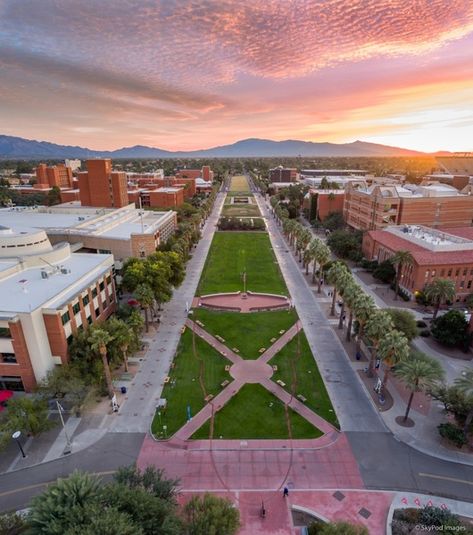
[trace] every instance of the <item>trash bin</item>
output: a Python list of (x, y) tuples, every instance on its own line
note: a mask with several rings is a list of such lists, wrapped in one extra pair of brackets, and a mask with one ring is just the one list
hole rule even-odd
[(128, 389), (124, 386), (121, 387), (121, 392), (122, 394), (126, 394), (127, 390)]

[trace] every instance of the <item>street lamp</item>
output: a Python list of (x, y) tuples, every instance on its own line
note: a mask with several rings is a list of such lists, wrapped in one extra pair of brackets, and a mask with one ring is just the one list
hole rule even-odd
[(12, 439), (14, 439), (16, 443), (17, 443), (20, 450), (23, 458), (27, 457), (26, 456), (20, 441), (21, 432), (19, 431), (17, 431), (12, 434)]

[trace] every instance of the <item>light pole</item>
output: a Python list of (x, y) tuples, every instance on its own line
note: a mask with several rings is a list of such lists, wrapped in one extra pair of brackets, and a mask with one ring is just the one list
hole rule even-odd
[(17, 431), (12, 434), (12, 439), (14, 439), (17, 444), (19, 448), (23, 458), (27, 457), (26, 456), (20, 441), (21, 432), (19, 431)]

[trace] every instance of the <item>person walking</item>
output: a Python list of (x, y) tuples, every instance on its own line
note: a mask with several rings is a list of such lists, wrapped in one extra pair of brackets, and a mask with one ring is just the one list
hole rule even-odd
[(289, 491), (288, 487), (284, 487), (283, 492), (283, 496), (284, 498), (288, 497), (289, 493)]

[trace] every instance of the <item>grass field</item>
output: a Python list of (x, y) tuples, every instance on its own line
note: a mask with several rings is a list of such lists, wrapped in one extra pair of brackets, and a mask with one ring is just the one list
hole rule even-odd
[(205, 330), (214, 335), (221, 335), (225, 340), (225, 345), (230, 348), (237, 348), (241, 357), (247, 359), (257, 359), (261, 355), (258, 351), (261, 347), (269, 348), (272, 344), (271, 339), (280, 337), (279, 330), (288, 330), (297, 320), (297, 315), (295, 311), (275, 311), (244, 314), (233, 312), (221, 312), (202, 309), (194, 309), (193, 320), (199, 319), (205, 326)]
[(285, 389), (290, 393), (292, 389), (293, 377), (291, 364), (291, 360), (297, 362), (296, 367), (296, 375), (297, 385), (294, 394), (296, 395), (301, 394), (308, 400), (304, 403), (315, 412), (329, 422), (338, 427), (339, 426), (337, 418), (316, 363), (306, 338), (305, 333), (299, 333), (300, 351), (300, 357), (297, 361), (297, 352), (298, 341), (297, 336), (277, 353), (268, 364), (278, 366), (278, 371), (273, 373), (272, 380), (276, 381), (280, 378), (286, 385)]
[(242, 175), (236, 175), (231, 178), (230, 191), (244, 192), (249, 192), (250, 190), (248, 182), (246, 176)]
[(250, 232), (216, 232), (214, 236), (197, 291), (198, 295), (239, 291), (243, 291), (242, 273), (246, 270), (247, 290), (266, 293), (287, 294), (287, 290), (284, 282), (267, 234), (260, 232), (256, 233)]
[[(233, 439), (286, 439), (290, 438), (285, 415), (284, 405), (274, 395), (258, 384), (247, 384), (215, 415), (214, 424), (214, 438)], [(318, 438), (323, 434), (316, 428), (299, 415), (290, 409), (289, 414), (293, 438)], [(208, 439), (210, 431), (210, 421), (208, 421), (191, 437), (195, 439)]]
[[(171, 436), (176, 431), (187, 421), (186, 406), (190, 405), (193, 416), (205, 405), (204, 397), (199, 382), (200, 364), (193, 354), (192, 345), (192, 332), (189, 328), (181, 337), (174, 361), (175, 366), (170, 375), (171, 381), (165, 385), (161, 397), (167, 399), (167, 408), (165, 412), (161, 412), (161, 419), (156, 412), (152, 425), (152, 432), (158, 437), (162, 431), (162, 425), (167, 425), (167, 437)], [(225, 367), (229, 362), (203, 340), (195, 336), (197, 354), (199, 358), (203, 358), (205, 363), (204, 372), (204, 380), (207, 392), (215, 395), (222, 390), (221, 383), (226, 379), (231, 379)], [(174, 379), (176, 384), (171, 384)]]
[(227, 217), (261, 217), (261, 215), (258, 206), (255, 204), (225, 204), (222, 210), (221, 215)]

